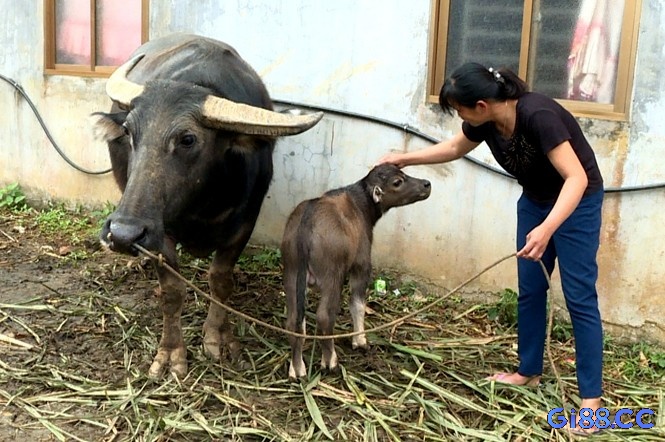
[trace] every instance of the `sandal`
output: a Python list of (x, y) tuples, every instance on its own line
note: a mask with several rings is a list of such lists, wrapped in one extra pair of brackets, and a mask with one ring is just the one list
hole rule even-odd
[(599, 434), (604, 430), (597, 428), (588, 429), (591, 431), (585, 431), (584, 429), (578, 428), (574, 428), (564, 427), (565, 431), (569, 431), (572, 435), (579, 437), (588, 437)]
[(517, 386), (538, 387), (540, 380), (541, 376), (537, 375), (526, 377), (522, 376), (527, 379), (522, 383), (517, 383), (508, 381), (507, 378), (517, 373), (506, 373), (500, 372), (486, 378), (485, 379), (489, 381), (494, 381), (501, 384), (513, 385)]

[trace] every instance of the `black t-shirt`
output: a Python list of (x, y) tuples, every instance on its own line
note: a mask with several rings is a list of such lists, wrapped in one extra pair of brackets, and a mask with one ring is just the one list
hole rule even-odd
[(486, 142), (497, 162), (522, 185), (526, 196), (540, 202), (555, 202), (563, 185), (564, 180), (548, 159), (547, 153), (565, 141), (569, 141), (587, 174), (588, 182), (585, 195), (591, 194), (603, 188), (603, 180), (593, 151), (575, 118), (552, 98), (531, 91), (518, 99), (516, 110), (517, 115), (514, 133), (509, 139), (503, 138), (492, 121), (475, 127), (464, 121), (462, 128), (463, 132), (468, 139), (475, 142)]

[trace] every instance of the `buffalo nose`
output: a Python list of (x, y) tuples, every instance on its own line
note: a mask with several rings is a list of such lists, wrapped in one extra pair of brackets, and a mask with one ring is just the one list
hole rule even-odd
[(111, 249), (119, 252), (136, 254), (136, 250), (133, 246), (134, 243), (140, 243), (146, 235), (147, 230), (147, 226), (138, 220), (121, 218), (119, 219), (112, 219), (107, 221), (107, 229), (104, 229), (106, 237), (102, 239), (110, 245)]
[(431, 185), (430, 181), (426, 180), (424, 180), (423, 186), (426, 188), (430, 188)]

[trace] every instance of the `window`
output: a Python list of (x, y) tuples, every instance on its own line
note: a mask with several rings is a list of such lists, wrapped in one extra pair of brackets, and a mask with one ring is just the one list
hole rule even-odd
[(556, 99), (577, 116), (596, 117), (619, 120), (627, 119), (628, 114), (637, 41), (638, 17), (642, 0), (492, 0), (432, 0), (432, 18), (428, 87), (429, 101), (438, 102), (438, 94), (445, 78), (458, 66), (465, 62), (476, 61), (489, 66), (510, 68), (526, 80), (532, 90), (540, 92)]
[(96, 76), (107, 75), (123, 62), (140, 45), (147, 40), (148, 0), (45, 0), (45, 67), (47, 73)]

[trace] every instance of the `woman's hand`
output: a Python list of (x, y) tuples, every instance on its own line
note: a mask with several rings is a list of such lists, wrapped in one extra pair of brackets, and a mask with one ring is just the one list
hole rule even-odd
[(408, 152), (391, 152), (380, 158), (376, 165), (388, 163), (393, 164), (400, 168), (407, 166), (412, 166), (426, 164), (432, 164), (445, 163), (459, 158), (468, 153), (481, 143), (474, 142), (467, 139), (463, 132), (460, 132), (450, 139), (442, 141), (426, 148)]
[(553, 233), (547, 226), (541, 224), (528, 233), (526, 237), (526, 243), (524, 247), (517, 252), (517, 257), (528, 259), (534, 261), (541, 259)]
[(533, 260), (540, 260), (552, 235), (576, 208), (585, 191), (588, 181), (585, 171), (583, 167), (569, 142), (565, 141), (550, 151), (547, 155), (553, 165), (564, 179), (564, 183), (560, 193), (551, 211), (541, 224), (528, 233), (525, 246), (517, 253), (517, 257)]
[(405, 155), (402, 153), (392, 152), (385, 155), (379, 159), (375, 165), (386, 164), (393, 164), (400, 168), (404, 168), (407, 164), (405, 161)]

